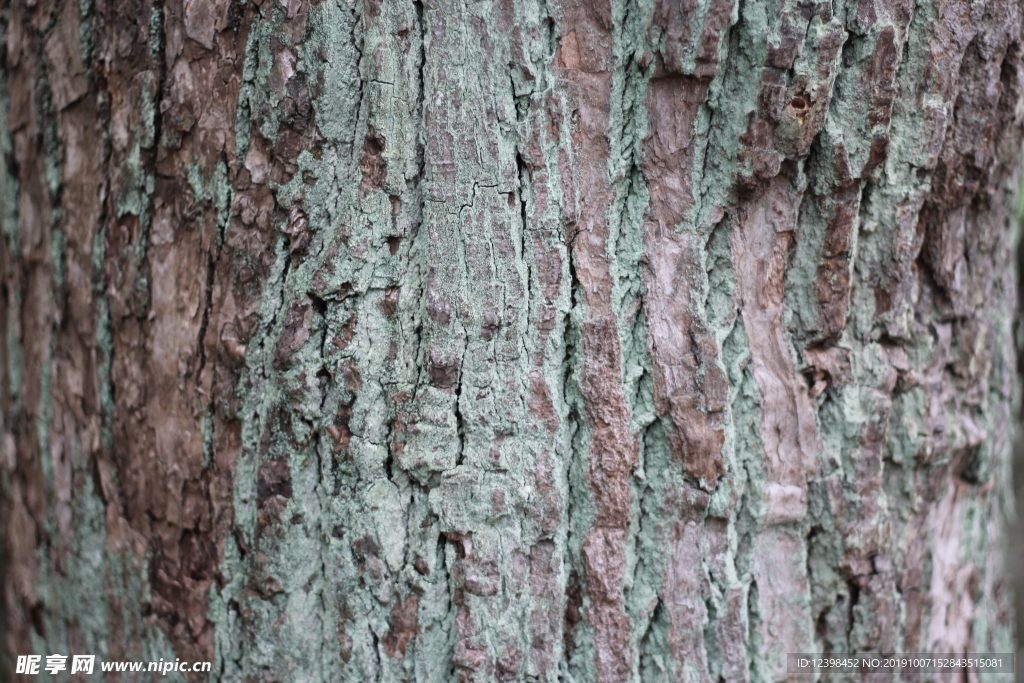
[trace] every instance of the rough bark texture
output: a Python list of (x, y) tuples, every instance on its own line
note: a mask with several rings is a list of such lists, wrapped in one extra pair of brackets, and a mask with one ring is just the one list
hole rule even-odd
[(485, 0), (323, 0), (22, 0), (4, 8), (2, 223), (2, 479), (4, 668), (16, 653), (97, 653), (101, 659), (210, 659), (220, 681), (785, 681), (787, 652), (1012, 652), (1012, 599), (1001, 560), (1017, 387), (1012, 321), (1016, 307), (1013, 205), (1024, 112), (1020, 6), (1012, 0)]

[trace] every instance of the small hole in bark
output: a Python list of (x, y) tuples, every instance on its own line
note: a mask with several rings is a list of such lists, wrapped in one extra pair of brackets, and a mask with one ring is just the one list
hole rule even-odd
[(288, 463), (282, 460), (270, 460), (263, 463), (258, 471), (257, 492), (257, 501), (260, 505), (273, 496), (280, 496), (288, 500), (292, 495), (292, 490), (290, 478), (291, 474)]
[(981, 445), (968, 448), (961, 456), (959, 464), (955, 468), (959, 477), (965, 482), (969, 484), (975, 485), (983, 483), (984, 477), (983, 467), (984, 462)]
[(807, 107), (807, 102), (803, 98), (799, 97), (795, 97), (790, 104), (793, 109), (799, 112), (805, 110)]
[(390, 287), (385, 290), (385, 295), (380, 304), (380, 306), (385, 315), (390, 316), (395, 314), (399, 300), (399, 291), (397, 287)]
[(824, 608), (819, 614), (815, 623), (815, 632), (817, 640), (824, 640), (828, 632), (828, 620), (829, 608)]
[[(567, 599), (563, 619), (563, 647), (568, 657), (575, 649), (574, 627), (582, 620), (583, 597), (578, 577), (574, 572), (570, 577), (566, 594)], [(656, 608), (661, 607), (660, 600)]]
[(855, 624), (856, 618), (856, 614), (855, 609), (859, 602), (861, 592), (860, 587), (854, 579), (847, 579), (847, 585), (849, 592), (849, 601), (847, 604), (847, 616), (846, 633), (848, 641)]
[(317, 295), (311, 292), (307, 292), (307, 295), (311, 301), (313, 309), (322, 316), (325, 316), (327, 311), (327, 306), (325, 301)]
[(44, 608), (41, 602), (38, 602), (29, 609), (29, 618), (37, 634), (44, 639), (46, 638), (46, 631), (44, 617)]

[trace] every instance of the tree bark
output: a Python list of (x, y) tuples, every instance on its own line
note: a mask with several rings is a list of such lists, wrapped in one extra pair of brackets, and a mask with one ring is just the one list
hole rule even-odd
[(1014, 339), (1017, 169), (1024, 112), (1020, 5), (1010, 0), (831, 1), (407, 0), (21, 0), (4, 7), (2, 223), (2, 576), (7, 670), (16, 654), (95, 653), (102, 660), (210, 660), (215, 681), (784, 681), (789, 652), (1013, 652), (1012, 597), (1002, 559), (1018, 388)]

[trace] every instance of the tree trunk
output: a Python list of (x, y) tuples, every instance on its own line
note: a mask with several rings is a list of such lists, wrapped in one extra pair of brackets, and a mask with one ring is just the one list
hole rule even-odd
[(1020, 5), (1010, 0), (700, 1), (576, 0), (364, 0), (14, 0), (4, 10), (2, 225), (2, 501), (5, 670), (18, 654), (97, 654), (100, 660), (210, 660), (215, 681), (783, 681), (789, 652), (1013, 652), (1012, 597), (1002, 559), (1016, 403), (1014, 205), (1024, 109)]

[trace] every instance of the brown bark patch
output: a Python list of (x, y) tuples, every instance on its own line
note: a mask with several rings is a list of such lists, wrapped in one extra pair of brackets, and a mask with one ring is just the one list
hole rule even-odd
[(381, 135), (371, 126), (365, 137), (359, 162), (359, 168), (362, 174), (362, 180), (360, 191), (363, 195), (383, 189), (386, 176), (387, 163), (383, 156), (386, 142), (385, 138)]
[(383, 637), (382, 642), (386, 655), (392, 658), (404, 658), (409, 645), (419, 633), (418, 618), (418, 609), (419, 599), (417, 595), (412, 594), (403, 599), (397, 599), (392, 609), (390, 624), (390, 631)]

